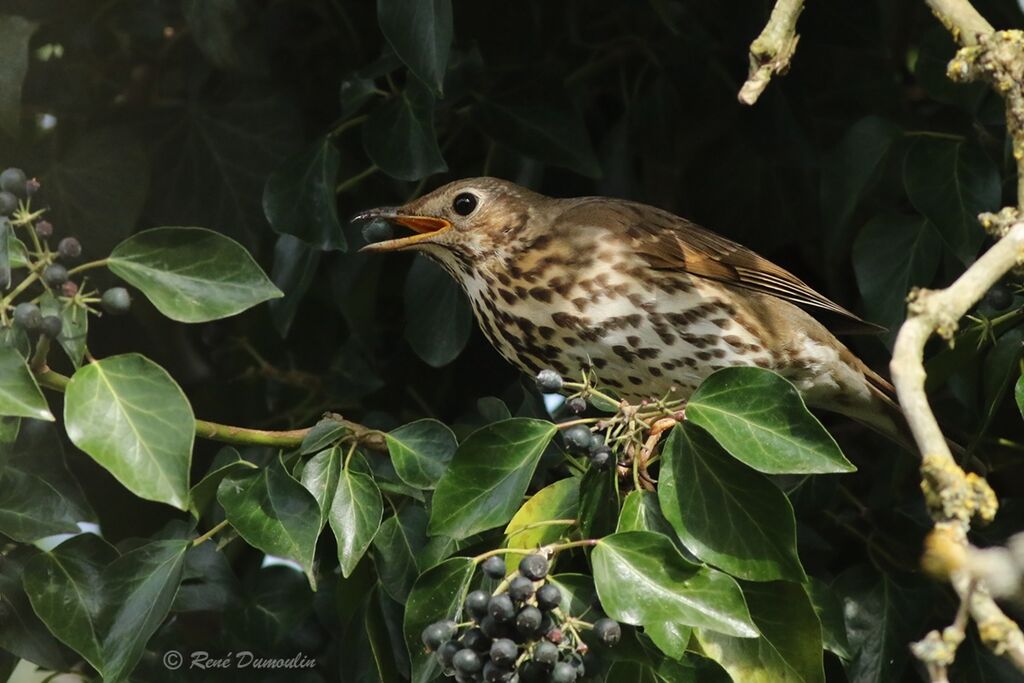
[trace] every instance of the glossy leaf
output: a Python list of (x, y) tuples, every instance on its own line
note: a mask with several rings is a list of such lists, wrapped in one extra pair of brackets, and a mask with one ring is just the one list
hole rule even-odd
[(659, 495), (662, 510), (686, 547), (698, 557), (737, 577), (760, 581), (787, 579), (802, 582), (805, 578), (796, 550), (796, 531), (793, 509), (785, 495), (766, 478), (729, 456), (702, 430), (688, 423), (674, 428), (663, 449), (663, 464), (660, 472)]
[(440, 667), (435, 657), (424, 650), (420, 639), (423, 629), (434, 622), (458, 616), (469, 587), (476, 566), (471, 559), (458, 557), (447, 560), (420, 575), (413, 586), (408, 598), (404, 622), (404, 635), (412, 665), (412, 683), (428, 683), (434, 680), (440, 672)]
[(269, 299), (282, 296), (245, 249), (238, 243), (220, 234), (200, 228), (164, 227), (148, 230), (134, 235), (115, 247), (108, 260), (110, 270), (143, 292), (160, 312), (176, 321), (194, 323), (229, 317)]
[(326, 449), (347, 434), (350, 430), (345, 425), (337, 420), (328, 417), (320, 420), (310, 430), (303, 439), (300, 449), (301, 454), (315, 453)]
[(732, 578), (720, 572), (693, 564), (684, 559), (665, 536), (647, 531), (632, 531), (613, 534), (604, 538), (595, 546), (591, 556), (595, 585), (603, 608), (613, 619), (642, 627), (663, 652), (677, 659), (684, 654), (690, 634), (690, 627), (703, 627), (744, 638), (754, 638), (759, 634), (751, 619), (739, 587)]
[(64, 417), (68, 436), (76, 446), (87, 453), (132, 492), (142, 498), (166, 503), (183, 510), (188, 508), (188, 481), (195, 424), (191, 406), (179, 387), (164, 369), (139, 354), (126, 354), (87, 364), (73, 375), (66, 389)]
[(705, 429), (734, 457), (761, 472), (772, 474), (804, 474), (850, 472), (856, 469), (843, 455), (838, 446), (821, 424), (808, 410), (796, 388), (785, 379), (767, 370), (751, 367), (734, 367), (720, 370), (705, 379), (688, 401), (686, 411), (688, 421)]
[(424, 508), (418, 505), (407, 505), (384, 521), (373, 539), (377, 570), (381, 584), (390, 596), (400, 603), (404, 604), (420, 571), (420, 560), (428, 543), (427, 534), (428, 516)]
[(1024, 418), (1024, 375), (1021, 375), (1016, 382), (1014, 391), (1015, 401), (1019, 411)]
[(275, 328), (282, 337), (287, 337), (299, 307), (313, 281), (320, 259), (321, 252), (291, 235), (280, 235), (274, 248), (274, 262), (271, 274), (271, 281), (284, 293), (283, 297), (270, 300), (268, 305)]
[(416, 76), (439, 96), (443, 94), (444, 77), (448, 61), (453, 31), (452, 0), (377, 0), (377, 17), (381, 30), (395, 52)]
[[(522, 505), (505, 528), (505, 546), (519, 548), (536, 548), (560, 540), (575, 524), (565, 524), (532, 526), (537, 524), (554, 520), (575, 519), (578, 513), (579, 489), (579, 480), (573, 476), (555, 482), (540, 490)], [(516, 566), (522, 557), (518, 554), (510, 553), (505, 556), (507, 566)]]
[(22, 83), (28, 70), (30, 57), (29, 50), (29, 42), (38, 25), (35, 21), (13, 14), (0, 17), (0, 128), (13, 138), (17, 137), (20, 128)]
[(336, 249), (345, 250), (346, 243), (338, 216), (335, 191), (340, 163), (340, 155), (327, 135), (297, 156), (292, 158), (268, 178), (263, 195), (263, 209), (275, 233), (293, 235), (306, 243), (321, 250)]
[(984, 233), (977, 220), (978, 213), (999, 210), (1001, 194), (1001, 186), (998, 168), (979, 146), (964, 140), (955, 140), (930, 136), (923, 136), (916, 139), (908, 151), (904, 165), (904, 184), (911, 203), (935, 225), (949, 249), (965, 264), (973, 260), (984, 239)]
[(234, 447), (225, 447), (220, 450), (215, 457), (209, 469), (202, 479), (191, 488), (189, 495), (191, 508), (194, 516), (200, 517), (208, 505), (216, 498), (217, 490), (221, 481), (230, 474), (247, 470), (258, 469), (256, 465), (242, 458)]
[(14, 443), (0, 443), (0, 533), (16, 541), (31, 543), (49, 535), (79, 532), (78, 522), (94, 521), (95, 517), (78, 483), (67, 468), (61, 444), (53, 426), (37, 421), (25, 421)]
[(472, 314), (468, 301), (458, 284), (437, 265), (422, 257), (415, 260), (407, 276), (404, 292), (406, 316), (404, 336), (418, 357), (432, 367), (442, 367), (453, 361), (461, 352), (468, 341), (472, 326)]
[(369, 546), (380, 526), (383, 514), (383, 503), (379, 488), (372, 477), (347, 467), (341, 473), (328, 515), (329, 521), (337, 541), (339, 562), (343, 577), (348, 577)]
[(24, 358), (13, 348), (6, 346), (0, 346), (0, 415), (11, 417), (24, 417), (52, 421), (54, 418)]
[(938, 232), (927, 218), (895, 214), (884, 214), (876, 217), (863, 228), (853, 247), (853, 263), (858, 285), (870, 318), (889, 328), (892, 338), (906, 314), (906, 296), (914, 286), (930, 286), (938, 270), (944, 248)]
[(314, 551), (320, 530), (320, 511), (316, 499), (298, 482), (289, 475), (280, 459), (276, 458), (257, 472), (234, 473), (223, 479), (218, 488), (217, 499), (223, 508), (228, 522), (247, 543), (269, 554), (293, 560), (303, 568), (312, 589), (316, 591), (316, 582), (313, 570)]
[(363, 147), (369, 159), (387, 175), (402, 180), (415, 181), (448, 169), (438, 144), (434, 124), (434, 98), (417, 80), (407, 82), (404, 91), (382, 103), (370, 112), (370, 119), (363, 124)]
[(421, 419), (392, 430), (385, 435), (389, 454), (398, 476), (408, 485), (423, 489), (433, 489), (443, 474), (454, 455), (458, 445), (454, 434), (449, 427), (434, 419)]
[(657, 493), (643, 490), (634, 490), (627, 495), (623, 502), (615, 532), (634, 531), (649, 531), (661, 534), (669, 538), (685, 558), (689, 560), (692, 556), (679, 539), (671, 525), (665, 518), (661, 510)]
[(89, 317), (86, 311), (81, 308), (59, 300), (47, 291), (38, 302), (43, 316), (52, 315), (58, 317), (62, 322), (61, 332), (56, 339), (75, 368), (80, 366), (84, 357), (87, 346), (88, 322)]
[(852, 659), (852, 654), (846, 632), (842, 604), (832, 588), (816, 578), (812, 577), (806, 588), (813, 607), (821, 624), (823, 648), (832, 652), (845, 661)]
[(320, 452), (305, 463), (302, 468), (300, 482), (316, 499), (320, 510), (320, 525), (321, 531), (327, 522), (329, 515), (338, 487), (344, 455), (339, 447), (335, 446)]
[(541, 456), (557, 429), (550, 422), (526, 418), (514, 418), (486, 426), (473, 433), (460, 445), (449, 468), (439, 482), (434, 495), (429, 528), (431, 535), (443, 535), (458, 539), (501, 525), (510, 519), (519, 505)]
[(580, 493), (578, 518), (581, 534), (585, 537), (599, 537), (612, 533), (615, 529), (617, 522), (617, 513), (620, 508), (617, 473), (616, 468), (611, 467), (603, 471), (593, 468), (588, 469), (581, 479), (579, 485)]
[(785, 582), (746, 584), (744, 591), (753, 618), (762, 635), (756, 639), (737, 638), (704, 629), (697, 629), (695, 635), (703, 651), (727, 670), (734, 681), (750, 681), (754, 683), (824, 683), (820, 624), (807, 596), (801, 585)]
[(41, 667), (55, 671), (69, 670), (82, 657), (75, 654), (54, 637), (33, 610), (22, 584), (26, 564), (39, 552), (29, 545), (18, 548), (8, 549), (0, 566), (0, 609), (5, 617), (0, 620), (0, 648), (20, 658), (25, 659)]

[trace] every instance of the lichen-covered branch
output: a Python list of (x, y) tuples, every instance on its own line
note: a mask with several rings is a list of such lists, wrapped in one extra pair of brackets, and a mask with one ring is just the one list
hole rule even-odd
[(750, 64), (748, 78), (741, 88), (737, 99), (745, 105), (753, 105), (767, 86), (773, 75), (786, 73), (795, 52), (799, 39), (796, 29), (797, 20), (803, 8), (804, 0), (777, 0), (765, 27), (757, 38), (751, 43), (749, 51)]
[[(901, 406), (922, 456), (922, 491), (936, 526), (930, 535), (923, 564), (933, 575), (949, 580), (962, 602), (955, 621), (940, 632), (936, 630), (911, 646), (916, 657), (925, 664), (932, 682), (947, 682), (947, 671), (965, 634), (968, 617), (976, 623), (981, 639), (994, 653), (1005, 656), (1024, 672), (1024, 635), (1018, 625), (1006, 616), (993, 599), (986, 582), (992, 579), (977, 570), (976, 555), (966, 536), (973, 521), (988, 522), (996, 516), (997, 498), (983, 477), (964, 471), (954, 459), (929, 404), (925, 391), (924, 346), (934, 333), (951, 339), (960, 320), (1006, 273), (1024, 263), (1024, 228), (1020, 207), (1008, 207), (995, 214), (982, 214), (979, 222), (999, 241), (945, 290), (915, 290), (909, 297), (908, 316), (897, 337), (890, 367)], [(1024, 208), (1024, 34), (1018, 31), (995, 31), (967, 0), (925, 0), (962, 47), (949, 65), (948, 74), (953, 81), (987, 80), (1005, 99), (1008, 128), (1018, 168), (1018, 204)]]

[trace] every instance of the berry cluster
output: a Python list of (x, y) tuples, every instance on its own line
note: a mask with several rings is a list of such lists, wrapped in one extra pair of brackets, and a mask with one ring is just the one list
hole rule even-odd
[(494, 594), (478, 589), (467, 595), (463, 608), (472, 621), (462, 624), (447, 620), (431, 624), (422, 632), (422, 640), (427, 649), (434, 652), (445, 673), (459, 682), (514, 683), (573, 683), (585, 674), (584, 658), (589, 649), (579, 636), (580, 629), (592, 629), (600, 643), (609, 646), (616, 644), (622, 635), (618, 622), (605, 618), (591, 624), (566, 616), (560, 608), (563, 597), (559, 588), (546, 580), (549, 560), (542, 553), (523, 557), (516, 572), (507, 576), (505, 562), (498, 556), (489, 557), (482, 565), (483, 573), (502, 582)]
[[(613, 461), (612, 450), (605, 442), (601, 434), (592, 431), (583, 425), (574, 425), (566, 430), (563, 435), (564, 441), (567, 448), (572, 454), (586, 456), (590, 461), (592, 466), (598, 469), (606, 469)], [(539, 390), (544, 393), (556, 393), (561, 391), (565, 385), (563, 380), (557, 372), (550, 369), (544, 369), (537, 374), (535, 379)], [(584, 413), (587, 407), (587, 401), (581, 396), (571, 396), (566, 401), (566, 407), (573, 413), (578, 415)]]
[[(31, 260), (30, 269), (53, 295), (60, 298), (65, 305), (91, 310), (88, 305), (98, 303), (107, 313), (118, 314), (128, 312), (132, 298), (124, 287), (109, 288), (99, 297), (93, 296), (96, 292), (84, 292), (83, 286), (70, 279), (75, 271), (68, 269), (80, 260), (83, 250), (80, 241), (71, 235), (60, 239), (55, 249), (51, 249), (49, 240), (54, 236), (54, 227), (49, 221), (40, 218), (44, 211), (31, 212), (31, 199), (41, 187), (36, 179), (28, 179), (20, 168), (6, 168), (0, 174), (0, 223), (24, 227), (29, 230), (33, 248), (29, 253)], [(38, 333), (51, 339), (60, 336), (64, 322), (56, 315), (44, 315), (35, 301), (19, 302), (14, 308), (12, 319), (14, 324), (28, 333)], [(8, 239), (6, 230), (0, 230), (0, 238)], [(2, 282), (0, 289), (8, 287), (11, 282)]]

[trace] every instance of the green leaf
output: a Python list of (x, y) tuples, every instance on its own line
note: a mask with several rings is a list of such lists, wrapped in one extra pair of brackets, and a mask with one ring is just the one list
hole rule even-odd
[[(26, 565), (39, 551), (29, 545), (7, 550), (0, 565), (0, 609), (5, 617), (0, 620), (0, 648), (43, 668), (55, 671), (69, 671), (81, 657), (73, 653), (54, 637), (33, 610), (22, 584)], [(5, 675), (0, 670), (0, 680)]]
[(75, 139), (68, 149), (42, 176), (45, 201), (54, 208), (46, 215), (58, 231), (65, 231), (83, 237), (83, 256), (88, 259), (106, 258), (113, 246), (133, 232), (143, 210), (149, 188), (150, 164), (145, 143), (134, 131), (126, 128), (107, 128), (87, 132)]
[[(7, 246), (11, 268), (26, 268), (29, 264), (28, 250), (22, 241), (16, 237), (12, 228), (8, 233)], [(8, 225), (10, 223), (8, 218)]]
[(1016, 382), (1014, 391), (1016, 404), (1020, 413), (1024, 418), (1024, 375), (1021, 375)]
[(427, 535), (428, 514), (420, 505), (409, 504), (383, 522), (373, 540), (377, 571), (381, 584), (390, 596), (400, 603), (405, 604), (414, 583), (420, 572), (420, 559), (428, 542)]
[(17, 138), (20, 129), (22, 85), (29, 66), (29, 42), (39, 24), (17, 15), (0, 16), (0, 127), (13, 138)]
[(419, 79), (430, 87), (438, 97), (442, 96), (444, 79), (452, 40), (453, 24), (451, 0), (377, 0), (377, 18), (382, 32), (398, 56)]
[(18, 436), (22, 420), (21, 418), (0, 416), (0, 445), (8, 445), (14, 443)]
[[(579, 479), (571, 476), (555, 482), (540, 490), (521, 506), (505, 528), (505, 547), (535, 548), (560, 540), (573, 525), (569, 524), (548, 525), (528, 527), (541, 522), (563, 519), (575, 519), (578, 513), (579, 501)], [(504, 556), (507, 566), (516, 566), (521, 559), (522, 555), (511, 553)]]
[(385, 173), (394, 178), (411, 181), (419, 180), (432, 174), (446, 171), (447, 167), (438, 144), (433, 122), (434, 110), (434, 99), (426, 89), (415, 80), (407, 82), (405, 89), (373, 109), (368, 120), (363, 124), (362, 138), (364, 150), (371, 161)]
[(304, 455), (321, 451), (327, 448), (349, 433), (350, 429), (336, 419), (327, 417), (316, 423), (305, 436), (300, 447), (300, 453)]
[(570, 105), (547, 102), (540, 104), (501, 104), (484, 100), (473, 111), (476, 121), (487, 134), (496, 140), (525, 155), (549, 164), (567, 168), (587, 177), (596, 178), (601, 176), (601, 167), (593, 148), (582, 115)]
[(7, 291), (10, 287), (12, 280), (12, 268), (10, 248), (16, 239), (13, 236), (13, 232), (9, 218), (5, 216), (0, 216), (0, 292)]
[(856, 469), (843, 455), (834, 440), (815, 417), (809, 412), (796, 388), (785, 379), (767, 370), (753, 367), (733, 367), (717, 371), (703, 381), (687, 403), (686, 414), (689, 421), (705, 429), (734, 457), (761, 472), (772, 474), (806, 474), (848, 472)]
[(298, 482), (288, 474), (280, 458), (275, 458), (258, 472), (234, 473), (223, 479), (218, 488), (217, 499), (223, 508), (228, 521), (247, 543), (269, 554), (293, 560), (303, 568), (312, 589), (317, 590), (313, 566), (316, 542), (320, 532), (320, 512), (316, 499)]
[(634, 531), (649, 531), (661, 534), (669, 538), (685, 558), (690, 559), (689, 552), (680, 541), (674, 530), (662, 513), (657, 493), (643, 490), (634, 490), (629, 493), (623, 502), (615, 532)]
[(53, 315), (60, 318), (62, 325), (61, 333), (57, 337), (58, 342), (76, 369), (80, 366), (84, 357), (86, 350), (88, 327), (88, 315), (85, 310), (65, 302), (61, 302), (47, 291), (38, 302), (43, 315)]
[(835, 592), (823, 582), (812, 576), (806, 588), (815, 612), (821, 624), (823, 648), (832, 652), (845, 661), (852, 660), (852, 654), (846, 632), (843, 611), (843, 606)]
[(998, 167), (979, 146), (964, 140), (955, 140), (921, 135), (910, 147), (905, 160), (903, 177), (907, 195), (913, 205), (935, 225), (949, 249), (966, 265), (975, 258), (985, 236), (977, 220), (978, 213), (997, 210), (1000, 204), (1001, 187)]
[(579, 510), (578, 514), (580, 531), (584, 537), (599, 537), (614, 532), (617, 522), (617, 515), (620, 508), (617, 471), (615, 467), (609, 467), (605, 471), (590, 467), (581, 479), (579, 486), (580, 491)]
[(299, 155), (292, 158), (268, 178), (263, 195), (263, 206), (267, 219), (275, 232), (294, 236), (321, 250), (346, 249), (346, 242), (338, 217), (335, 191), (341, 155), (331, 142), (330, 136), (325, 136)]
[(241, 471), (258, 469), (257, 465), (243, 459), (234, 447), (224, 447), (218, 452), (204, 477), (190, 489), (189, 497), (191, 510), (196, 518), (200, 517), (210, 503), (216, 498), (217, 490), (221, 481), (230, 474)]
[(862, 229), (853, 247), (853, 263), (859, 290), (865, 302), (866, 309), (871, 319), (889, 328), (893, 338), (906, 314), (906, 297), (914, 286), (926, 286), (931, 284), (938, 270), (943, 251), (942, 240), (932, 223), (927, 218), (894, 214), (883, 214), (874, 218)]
[(395, 429), (385, 435), (388, 449), (392, 462), (399, 477), (408, 485), (422, 489), (433, 489), (444, 473), (454, 455), (458, 445), (454, 433), (445, 424), (433, 419), (421, 419)]
[(699, 558), (741, 578), (760, 581), (786, 579), (802, 582), (805, 578), (796, 550), (796, 529), (793, 509), (785, 495), (766, 478), (729, 456), (702, 430), (688, 423), (674, 428), (663, 450), (663, 463), (660, 474), (659, 495), (662, 510), (686, 547)]
[(449, 468), (439, 482), (434, 495), (429, 528), (431, 535), (443, 535), (458, 539), (501, 525), (510, 519), (522, 500), (541, 455), (558, 429), (550, 422), (526, 418), (514, 418), (486, 426), (473, 433), (460, 445)]
[(732, 578), (723, 573), (688, 562), (678, 552), (666, 536), (646, 531), (632, 531), (613, 534), (600, 540), (592, 552), (594, 582), (603, 608), (610, 616), (618, 621), (643, 627), (659, 648), (671, 657), (678, 658), (684, 654), (690, 635), (690, 627), (702, 627), (744, 638), (755, 638), (759, 633), (752, 622), (739, 587)]
[(78, 522), (92, 521), (96, 518), (78, 484), (67, 468), (61, 444), (52, 425), (36, 421), (26, 421), (14, 443), (0, 443), (0, 533), (20, 542), (29, 543), (54, 534), (79, 532)]
[(383, 514), (383, 503), (380, 491), (372, 476), (347, 468), (342, 471), (329, 512), (329, 521), (337, 541), (339, 562), (343, 577), (348, 577), (369, 546), (380, 526)]
[(420, 640), (423, 629), (432, 623), (445, 619), (457, 617), (468, 590), (476, 565), (471, 559), (458, 557), (446, 561), (421, 574), (414, 584), (407, 600), (404, 627), (405, 640), (412, 664), (412, 683), (431, 683), (440, 672), (440, 667), (434, 655), (425, 651)]
[(302, 469), (300, 480), (301, 484), (316, 498), (320, 511), (320, 530), (327, 523), (331, 508), (336, 494), (341, 473), (343, 454), (340, 448), (336, 446), (320, 452), (305, 463)]
[(755, 622), (762, 635), (755, 639), (733, 637), (705, 629), (697, 629), (695, 635), (704, 653), (727, 670), (734, 681), (750, 681), (754, 683), (824, 683), (820, 624), (803, 587), (786, 581), (744, 585), (744, 594)]
[(31, 349), (31, 345), (27, 334), (19, 327), (12, 324), (5, 326), (0, 326), (0, 348), (5, 348), (15, 350), (23, 359), (28, 359)]
[(192, 323), (209, 321), (232, 316), (266, 300), (282, 296), (244, 247), (227, 237), (203, 228), (164, 227), (148, 230), (134, 235), (117, 246), (108, 260), (110, 270), (142, 291), (161, 313), (176, 321)]
[(467, 342), (472, 328), (472, 312), (464, 293), (459, 286), (441, 267), (424, 257), (416, 257), (405, 281), (404, 296), (406, 316), (404, 335), (417, 356), (432, 367), (442, 367), (453, 361), (461, 353)]
[(280, 298), (271, 300), (268, 305), (275, 328), (282, 337), (287, 337), (297, 311), (314, 279), (320, 259), (321, 252), (291, 235), (280, 235), (274, 248), (274, 262), (271, 274), (271, 281), (285, 294)]
[(145, 357), (134, 353), (110, 357), (84, 366), (74, 373), (66, 389), (64, 418), (69, 439), (117, 478), (123, 485), (139, 497), (165, 503), (183, 510), (188, 510), (189, 474), (195, 425), (191, 406), (179, 387), (165, 370)]
[(46, 401), (22, 355), (16, 350), (8, 346), (0, 346), (0, 415), (14, 417), (25, 417), (51, 421), (55, 419), (48, 407)]

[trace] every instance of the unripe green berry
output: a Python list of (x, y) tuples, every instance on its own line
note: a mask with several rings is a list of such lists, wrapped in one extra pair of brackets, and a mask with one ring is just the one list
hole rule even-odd
[(114, 287), (105, 291), (101, 298), (101, 305), (106, 312), (116, 315), (126, 313), (130, 308), (131, 302), (131, 298), (127, 290), (122, 287)]

